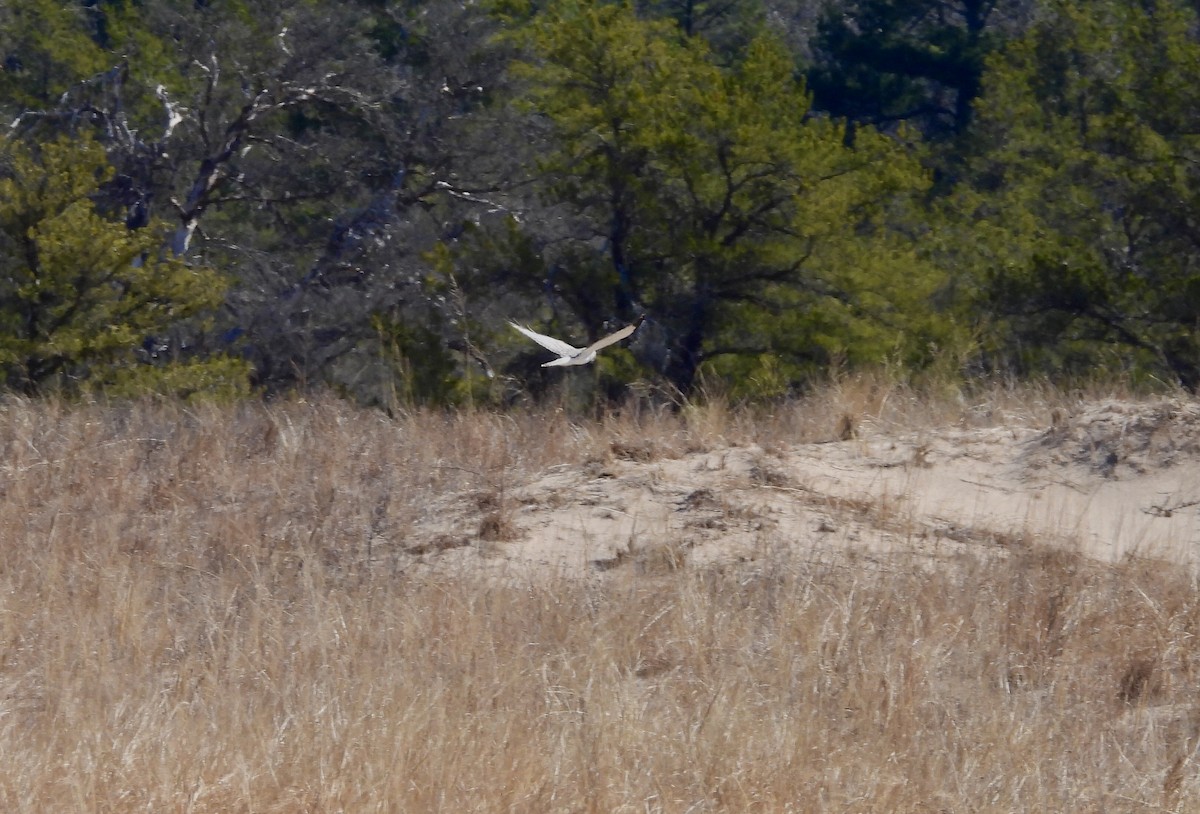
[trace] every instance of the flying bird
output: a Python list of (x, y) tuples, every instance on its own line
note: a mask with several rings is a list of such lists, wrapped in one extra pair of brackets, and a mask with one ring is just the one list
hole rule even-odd
[(585, 348), (577, 348), (561, 340), (535, 332), (514, 322), (509, 322), (512, 327), (527, 337), (560, 357), (543, 364), (541, 367), (585, 365), (595, 360), (597, 352), (630, 336), (637, 330), (645, 319), (643, 314), (633, 323), (597, 341)]

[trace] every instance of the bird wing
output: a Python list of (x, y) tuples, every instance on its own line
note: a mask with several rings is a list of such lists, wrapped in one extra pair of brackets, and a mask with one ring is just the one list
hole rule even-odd
[(633, 334), (640, 326), (645, 319), (644, 314), (635, 322), (597, 341), (584, 350), (584, 353), (593, 352), (597, 352), (602, 349), (618, 342)]
[(580, 353), (580, 349), (573, 346), (561, 340), (535, 332), (514, 322), (509, 322), (512, 327), (530, 339), (559, 356), (572, 357)]

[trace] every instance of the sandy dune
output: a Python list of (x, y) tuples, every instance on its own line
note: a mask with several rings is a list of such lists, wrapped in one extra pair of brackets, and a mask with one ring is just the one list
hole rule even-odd
[(876, 557), (901, 552), (948, 556), (964, 546), (987, 546), (999, 551), (1026, 540), (1073, 546), (1103, 561), (1142, 555), (1192, 563), (1200, 546), (1200, 405), (1186, 399), (1141, 403), (1111, 401), (1089, 405), (1041, 427), (1014, 424), (929, 429), (915, 434), (894, 434), (865, 422), (852, 440), (763, 448), (752, 446), (703, 449), (678, 457), (665, 457), (652, 447), (615, 444), (603, 459), (556, 467), (499, 494), (448, 495), (415, 530), (416, 552), (440, 551), (443, 563), (486, 555), (488, 561), (540, 564), (578, 574), (603, 573), (615, 568), (658, 569), (689, 563), (752, 561), (784, 546), (817, 557), (833, 551)]

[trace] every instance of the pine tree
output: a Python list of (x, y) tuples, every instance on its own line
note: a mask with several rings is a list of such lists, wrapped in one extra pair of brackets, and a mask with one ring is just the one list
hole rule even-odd
[[(551, 123), (550, 146), (541, 167), (547, 178), (546, 199), (575, 214), (577, 239), (549, 260), (570, 271), (555, 276), (556, 290), (595, 336), (606, 314), (628, 318), (635, 304), (645, 306), (667, 332), (670, 355), (664, 367), (670, 381), (686, 393), (694, 386), (702, 366), (738, 379), (751, 376), (762, 358), (773, 358), (783, 377), (792, 382), (840, 357), (873, 362), (895, 353), (916, 364), (932, 343), (948, 339), (948, 327), (929, 317), (928, 299), (940, 281), (894, 226), (911, 215), (914, 197), (929, 187), (914, 150), (904, 143), (864, 127), (849, 145), (842, 124), (810, 114), (809, 97), (781, 43), (766, 35), (753, 40), (737, 65), (722, 66), (701, 39), (687, 37), (671, 22), (640, 20), (628, 5), (564, 1), (535, 16), (525, 32), (529, 55), (520, 72), (528, 84), (528, 104)], [(599, 238), (607, 252), (594, 252)]]
[(1195, 135), (1200, 129), (1200, 45), (1196, 13), (1188, 3), (1168, 0), (1151, 4), (1122, 0), (1084, 3), (1054, 0), (1042, 22), (990, 64), (980, 111), (973, 188), (955, 201), (972, 226), (971, 255), (960, 267), (976, 267), (976, 312), (989, 316), (988, 348), (993, 363), (1025, 372), (1091, 373), (1097, 366), (1171, 379), (1192, 387), (1200, 386), (1200, 250), (1194, 230), (1200, 215), (1200, 154)]
[(246, 366), (228, 358), (189, 360), (166, 339), (174, 328), (220, 304), (226, 283), (217, 272), (163, 254), (163, 223), (129, 231), (121, 220), (106, 218), (92, 199), (112, 173), (101, 147), (88, 137), (75, 142), (64, 138), (36, 148), (11, 141), (3, 155), (5, 164), (0, 183), (0, 367), (9, 386), (31, 395), (55, 389), (105, 388), (121, 394), (165, 390), (186, 394), (203, 390), (230, 393), (246, 388)]

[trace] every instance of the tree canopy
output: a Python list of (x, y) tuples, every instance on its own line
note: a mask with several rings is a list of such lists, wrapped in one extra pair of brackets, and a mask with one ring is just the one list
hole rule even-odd
[(10, 387), (32, 394), (55, 389), (106, 386), (121, 392), (167, 391), (185, 394), (214, 389), (227, 393), (245, 389), (246, 366), (217, 356), (195, 361), (171, 337), (183, 324), (221, 304), (226, 283), (214, 270), (190, 265), (163, 252), (164, 226), (157, 222), (135, 231), (99, 212), (92, 196), (113, 175), (99, 144), (86, 137), (78, 141), (61, 139), (35, 149), (11, 143), (0, 180), (0, 366)]
[(978, 256), (979, 284), (974, 307), (991, 315), (990, 354), (1019, 372), (1080, 372), (1102, 366), (1153, 375), (1195, 387), (1200, 381), (1200, 255), (1195, 226), (1200, 218), (1200, 176), (1197, 172), (1200, 89), (1189, 79), (1200, 71), (1200, 47), (1195, 10), (1183, 3), (1054, 2), (1036, 26), (992, 61), (980, 107), (979, 147), (973, 181), (960, 197), (984, 255)]
[(239, 379), (267, 392), (322, 384), (367, 402), (511, 400), (554, 381), (506, 323), (515, 318), (584, 342), (644, 313), (648, 321), (629, 347), (605, 356), (593, 385), (614, 396), (636, 378), (688, 395), (708, 380), (747, 398), (785, 394), (835, 365), (1026, 375), (1086, 375), (1099, 369), (1199, 386), (1195, 78), (1200, 46), (1195, 6), (1182, 0), (921, 0), (739, 0), (696, 2), (369, 0), (176, 3), (166, 0), (33, 0), (0, 8), (0, 118), (6, 123), (0, 205), (0, 348), (8, 387), (33, 392), (61, 386), (192, 391)]
[(649, 309), (666, 335), (667, 353), (660, 370), (681, 390), (689, 390), (703, 365), (741, 376), (766, 354), (776, 354), (797, 375), (838, 355), (864, 361), (901, 349), (906, 355), (940, 338), (934, 326), (912, 313), (912, 296), (927, 297), (938, 287), (938, 274), (897, 237), (893, 224), (928, 186), (914, 150), (901, 141), (873, 132), (862, 132), (851, 146), (839, 121), (810, 114), (809, 96), (778, 39), (768, 34), (754, 39), (734, 67), (721, 66), (703, 40), (685, 36), (674, 24), (641, 21), (629, 7), (563, 3), (543, 12), (529, 27), (531, 61), (520, 64), (528, 104), (551, 123), (551, 148), (540, 161), (545, 198), (575, 218), (572, 236), (553, 247), (564, 270), (554, 275), (554, 292), (595, 337), (602, 331), (599, 316), (609, 312), (628, 319), (637, 308)]

